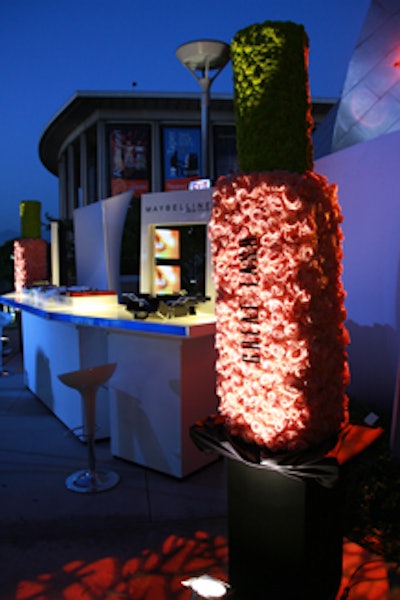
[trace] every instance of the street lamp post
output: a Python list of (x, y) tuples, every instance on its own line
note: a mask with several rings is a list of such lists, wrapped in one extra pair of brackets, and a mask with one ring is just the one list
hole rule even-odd
[(186, 43), (177, 48), (176, 55), (182, 64), (189, 70), (199, 83), (201, 91), (201, 177), (206, 178), (210, 178), (209, 141), (209, 116), (210, 88), (212, 83), (228, 62), (230, 57), (230, 49), (229, 45), (223, 42), (214, 40), (199, 40)]

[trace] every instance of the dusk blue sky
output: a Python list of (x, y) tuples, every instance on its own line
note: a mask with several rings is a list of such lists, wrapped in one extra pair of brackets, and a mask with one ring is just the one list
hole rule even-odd
[[(41, 163), (38, 154), (39, 139), (48, 122), (77, 90), (131, 91), (133, 81), (137, 82), (136, 91), (199, 92), (199, 85), (174, 55), (179, 44), (202, 38), (217, 39), (230, 43), (236, 32), (249, 25), (267, 20), (288, 20), (304, 25), (310, 39), (310, 83), (312, 97), (336, 98), (340, 96), (349, 62), (369, 5), (368, 0), (93, 0), (15, 0), (0, 2), (0, 62), (1, 82), (0, 105), (1, 122), (0, 171), (0, 242), (20, 235), (19, 203), (23, 200), (30, 199), (42, 201), (42, 221), (46, 212), (58, 217), (58, 181)], [(229, 93), (233, 92), (230, 62), (213, 84), (211, 93)]]

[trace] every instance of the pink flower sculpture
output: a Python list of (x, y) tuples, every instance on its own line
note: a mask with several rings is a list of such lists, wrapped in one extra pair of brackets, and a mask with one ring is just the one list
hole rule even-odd
[(335, 185), (329, 185), (325, 177), (309, 171), (302, 174), (274, 171), (219, 179), (215, 190), (209, 230), (217, 295), (216, 308), (217, 325), (216, 344), (218, 352), (217, 371), (217, 393), (219, 397), (219, 410), (232, 434), (266, 447), (274, 453), (300, 450), (319, 443), (336, 433), (348, 422), (348, 401), (344, 390), (349, 380), (346, 347), (349, 340), (345, 325), (344, 293), (341, 281), (342, 237), (340, 226), (342, 218)]

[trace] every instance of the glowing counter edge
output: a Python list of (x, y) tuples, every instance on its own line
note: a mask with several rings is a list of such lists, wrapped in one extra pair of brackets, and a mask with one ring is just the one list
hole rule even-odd
[(73, 324), (78, 326), (99, 327), (115, 330), (123, 330), (134, 333), (136, 332), (187, 338), (213, 334), (215, 330), (215, 319), (211, 314), (208, 318), (194, 316), (182, 317), (169, 320), (158, 321), (154, 318), (149, 318), (145, 320), (139, 320), (129, 316), (127, 311), (127, 319), (102, 315), (100, 310), (98, 316), (91, 314), (86, 315), (65, 311), (61, 312), (56, 309), (47, 310), (44, 308), (25, 302), (20, 301), (16, 299), (15, 294), (7, 294), (5, 295), (0, 295), (0, 303), (19, 311), (25, 311), (45, 319)]

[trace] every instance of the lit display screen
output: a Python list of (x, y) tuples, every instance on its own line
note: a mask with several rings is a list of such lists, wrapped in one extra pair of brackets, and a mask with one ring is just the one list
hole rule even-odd
[(172, 265), (157, 265), (155, 269), (155, 294), (171, 294), (178, 293), (181, 289), (181, 270), (180, 266)]
[(178, 229), (164, 228), (156, 228), (154, 242), (155, 247), (154, 250), (156, 259), (161, 259), (180, 260), (180, 233)]
[(152, 293), (159, 294), (172, 294), (184, 290), (190, 295), (205, 295), (205, 264), (206, 242), (206, 224), (163, 225), (159, 224), (153, 230), (154, 239), (152, 241), (154, 257), (154, 270), (151, 277), (153, 282)]

